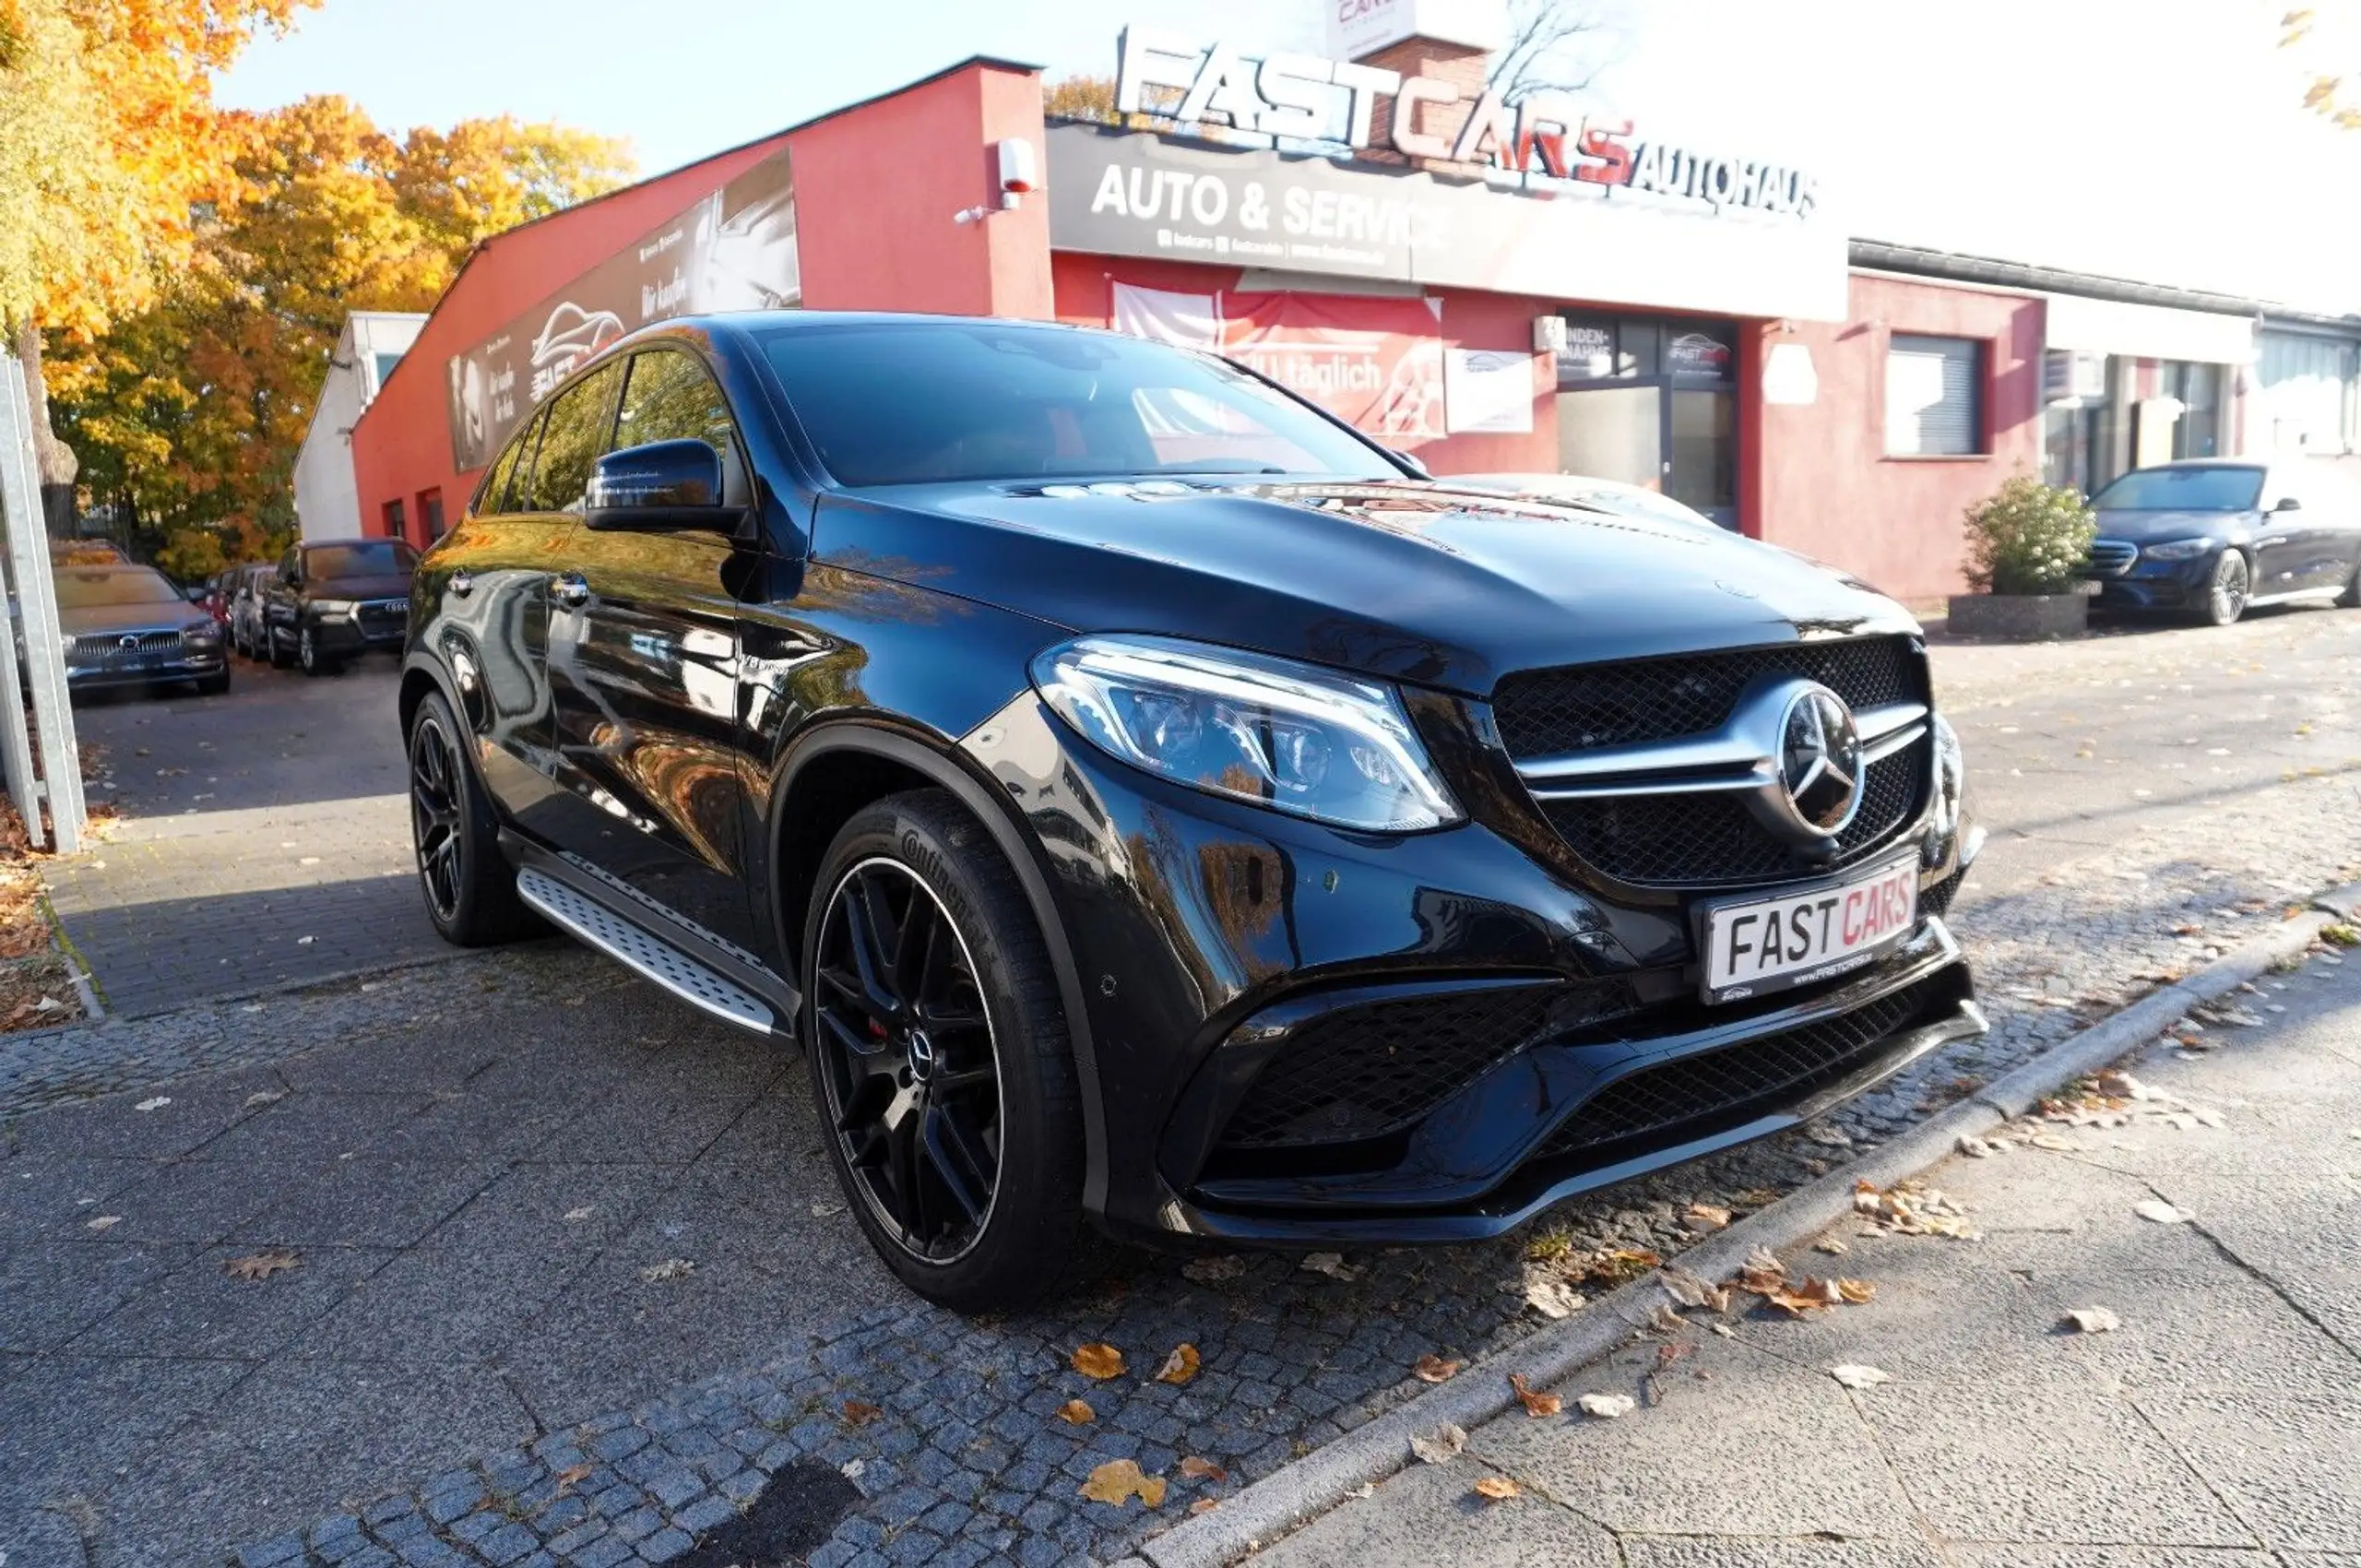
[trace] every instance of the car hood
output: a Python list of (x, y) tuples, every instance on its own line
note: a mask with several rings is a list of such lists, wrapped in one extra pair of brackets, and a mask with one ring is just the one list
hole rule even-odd
[(305, 585), (304, 595), (307, 599), (343, 599), (365, 600), (407, 597), (412, 584), (409, 574), (387, 574), (314, 580)]
[(153, 603), (59, 608), (60, 630), (68, 636), (114, 632), (177, 630), (208, 623), (210, 618), (197, 606), (184, 602)]
[(1106, 486), (1078, 495), (1021, 486), (909, 486), (829, 497), (815, 524), (814, 557), (833, 564), (1010, 609), (1075, 631), (1157, 633), (1240, 647), (1483, 696), (1501, 675), (1519, 669), (1916, 627), (1901, 607), (1860, 583), (1788, 552), (1708, 529), (1433, 482), (1192, 484), (1149, 494)]
[(2144, 543), (2209, 535), (2216, 539), (2244, 536), (2255, 527), (2259, 514), (2253, 511), (2228, 512), (2152, 509), (2109, 509), (2096, 512), (2097, 537)]

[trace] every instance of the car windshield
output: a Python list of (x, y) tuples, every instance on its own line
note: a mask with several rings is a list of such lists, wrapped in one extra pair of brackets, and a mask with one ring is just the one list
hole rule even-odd
[(1212, 356), (1135, 339), (1056, 327), (991, 323), (872, 322), (775, 330), (762, 339), (764, 350), (823, 463), (839, 482), (851, 486), (953, 481), (1079, 479), (1165, 474), (1311, 475), (1361, 480), (1402, 478), (1379, 450), (1272, 386)]
[(2258, 468), (2233, 466), (2201, 467), (2166, 467), (2135, 470), (2123, 475), (2100, 491), (2091, 503), (2098, 510), (2245, 511), (2257, 506), (2265, 471)]
[(323, 579), (410, 573), (417, 563), (417, 553), (409, 545), (398, 541), (382, 540), (314, 547), (305, 556), (308, 576)]
[(56, 577), (57, 600), (60, 609), (172, 603), (184, 598), (161, 574), (143, 568), (60, 572)]

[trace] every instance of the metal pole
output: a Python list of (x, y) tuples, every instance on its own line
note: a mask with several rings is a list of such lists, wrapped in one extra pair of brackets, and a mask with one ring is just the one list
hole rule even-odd
[[(34, 721), (39, 742), (42, 794), (59, 853), (76, 853), (81, 847), (85, 820), (84, 793), (37, 475), (29, 390), (21, 363), (0, 356), (0, 511), (6, 512), (6, 530)], [(38, 812), (26, 812), (29, 833), (40, 843)], [(16, 707), (14, 677), (6, 705)], [(23, 735), (20, 712), (13, 734)]]

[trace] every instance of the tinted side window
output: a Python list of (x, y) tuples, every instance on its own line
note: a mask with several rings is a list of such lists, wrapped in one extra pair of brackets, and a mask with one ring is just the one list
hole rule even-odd
[(620, 366), (612, 362), (595, 371), (562, 392), (552, 405), (544, 422), (531, 483), (530, 510), (540, 512), (581, 512), (594, 459), (607, 448)]
[(526, 434), (529, 434), (529, 427), (512, 440), (498, 456), (471, 502), (469, 510), (480, 516), (500, 512), (523, 445)]
[(673, 439), (697, 439), (705, 442), (727, 459), (732, 450), (732, 422), (727, 402), (711, 375), (690, 353), (675, 350), (642, 351), (631, 361), (613, 447), (618, 449)]
[(548, 410), (544, 408), (536, 411), (514, 440), (511, 448), (516, 456), (511, 480), (495, 498), (488, 498), (487, 505), (504, 513), (522, 513), (530, 511), (535, 458)]

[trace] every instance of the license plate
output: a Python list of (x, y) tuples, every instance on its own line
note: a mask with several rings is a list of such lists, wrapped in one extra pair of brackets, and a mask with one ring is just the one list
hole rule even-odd
[(1904, 941), (1915, 924), (1918, 862), (1916, 856), (1806, 890), (1707, 906), (1703, 915), (1705, 965), (1701, 992), (1707, 1003), (1734, 1001), (1813, 982), (1867, 966)]

